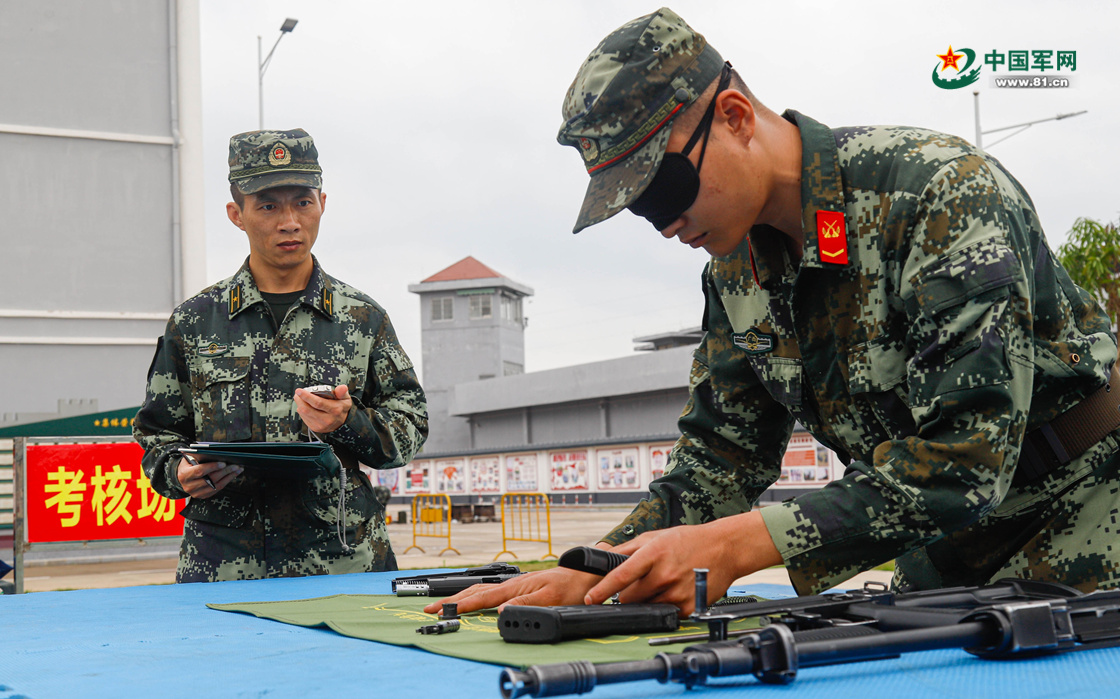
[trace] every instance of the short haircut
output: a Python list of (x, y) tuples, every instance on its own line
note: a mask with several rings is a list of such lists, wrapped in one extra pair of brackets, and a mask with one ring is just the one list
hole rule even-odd
[[(694, 129), (699, 123), (714, 96), (719, 80), (718, 75), (705, 89), (701, 96), (696, 100), (675, 120), (676, 124), (683, 124), (682, 130)], [(731, 79), (727, 89), (734, 89), (745, 95), (752, 104), (757, 109), (763, 106), (751, 92), (738, 72), (732, 68)]]

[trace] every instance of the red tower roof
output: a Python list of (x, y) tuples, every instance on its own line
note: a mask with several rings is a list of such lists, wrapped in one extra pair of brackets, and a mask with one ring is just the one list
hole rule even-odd
[(420, 283), (447, 281), (457, 281), (474, 279), (499, 278), (503, 276), (472, 257), (469, 256), (425, 279)]

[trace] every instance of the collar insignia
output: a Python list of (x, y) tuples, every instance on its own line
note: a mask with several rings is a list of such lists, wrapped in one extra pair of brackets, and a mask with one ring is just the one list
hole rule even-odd
[(240, 311), (242, 304), (241, 286), (238, 284), (230, 288), (228, 297), (229, 313), (231, 316)]
[(817, 210), (817, 221), (818, 245), (822, 262), (843, 265), (848, 264), (848, 256), (844, 212)]

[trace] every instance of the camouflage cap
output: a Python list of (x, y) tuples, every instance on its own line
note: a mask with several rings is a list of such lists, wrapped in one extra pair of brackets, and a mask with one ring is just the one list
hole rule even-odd
[(668, 7), (630, 22), (608, 35), (583, 63), (566, 96), (563, 107), (564, 122), (557, 137), (558, 143), (575, 147), (580, 152), (591, 179), (573, 233), (612, 217), (639, 197), (659, 167), (671, 130), (667, 126), (719, 76), (724, 61), (717, 51)]
[(272, 187), (292, 185), (321, 189), (321, 169), (317, 161), (317, 150), (311, 136), (301, 128), (288, 131), (274, 131), (268, 130), (247, 132), (231, 137), (229, 149), (229, 180), (244, 194), (253, 194)]

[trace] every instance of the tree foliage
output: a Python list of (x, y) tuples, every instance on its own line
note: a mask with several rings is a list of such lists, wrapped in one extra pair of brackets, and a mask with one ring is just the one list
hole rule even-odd
[(1103, 306), (1110, 317), (1115, 328), (1120, 321), (1120, 228), (1120, 223), (1102, 223), (1088, 218), (1080, 218), (1075, 221), (1066, 242), (1058, 248), (1058, 257), (1075, 283), (1090, 293)]

